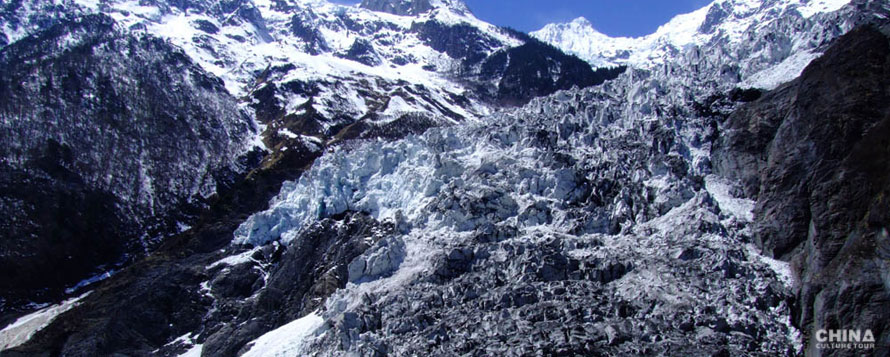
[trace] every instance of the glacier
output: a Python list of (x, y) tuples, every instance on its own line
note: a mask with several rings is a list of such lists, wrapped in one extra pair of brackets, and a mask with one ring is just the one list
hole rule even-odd
[[(499, 274), (533, 284), (542, 284), (560, 271), (534, 270), (536, 251), (555, 245), (558, 252), (589, 266), (572, 274), (590, 274), (597, 289), (606, 289), (615, 301), (650, 302), (666, 315), (685, 300), (708, 299), (685, 282), (677, 273), (678, 266), (695, 260), (687, 274), (719, 274), (728, 280), (716, 284), (730, 284), (751, 294), (724, 300), (729, 325), (757, 321), (778, 331), (788, 331), (783, 322), (789, 306), (781, 304), (768, 313), (761, 312), (750, 298), (778, 293), (789, 287), (770, 283), (778, 278), (770, 266), (753, 258), (737, 260), (724, 255), (745, 257), (752, 253), (739, 248), (748, 238), (734, 231), (749, 217), (734, 206), (718, 206), (700, 178), (708, 173), (706, 166), (693, 165), (710, 146), (698, 138), (707, 137), (707, 120), (689, 113), (669, 131), (656, 124), (658, 108), (638, 111), (647, 90), (637, 82), (645, 72), (632, 71), (599, 89), (563, 92), (549, 98), (537, 99), (522, 109), (495, 115), (486, 123), (437, 128), (394, 142), (366, 141), (332, 149), (296, 182), (287, 184), (268, 210), (251, 216), (235, 233), (235, 244), (261, 245), (271, 241), (289, 244), (320, 219), (356, 210), (401, 228), (350, 263), (350, 282), (327, 300), (320, 315), (326, 322), (319, 333), (303, 342), (312, 353), (326, 353), (351, 329), (360, 328), (348, 319), (371, 309), (393, 317), (383, 324), (398, 323), (405, 297), (424, 300), (441, 289), (453, 289), (457, 281), (488, 281)], [(382, 342), (399, 353), (418, 353), (429, 346), (410, 333), (393, 335), (382, 332), (349, 337), (346, 350), (365, 351)], [(780, 333), (759, 348), (778, 351), (795, 343)], [(485, 315), (484, 309), (478, 312), (462, 310), (461, 314), (508, 323), (505, 315)], [(522, 335), (522, 324), (504, 330), (492, 329), (485, 332)], [(725, 188), (714, 188), (721, 201), (736, 203)], [(451, 331), (462, 334), (466, 316), (456, 317)], [(442, 261), (461, 267), (457, 272), (442, 271)], [(452, 283), (434, 285), (429, 279), (454, 279)], [(467, 335), (452, 341), (478, 341), (478, 337)], [(711, 286), (701, 291), (724, 291), (727, 287)], [(613, 327), (616, 338), (629, 327)], [(514, 315), (509, 324), (524, 320)], [(519, 256), (518, 245), (528, 252)], [(579, 303), (592, 298), (578, 296)], [(673, 252), (665, 257), (659, 251)]]
[[(241, 99), (240, 106), (256, 115), (263, 134), (249, 143), (279, 156), (308, 153), (309, 160), (279, 165), (298, 172), (262, 207), (172, 243), (175, 249), (142, 266), (150, 277), (131, 280), (108, 279), (126, 295), (172, 307), (177, 320), (149, 309), (147, 328), (162, 326), (163, 333), (137, 332), (138, 338), (150, 335), (154, 355), (305, 355), (309, 356), (452, 355), (796, 355), (805, 353), (807, 331), (799, 330), (796, 266), (759, 249), (754, 228), (760, 203), (746, 192), (746, 184), (720, 175), (714, 162), (729, 119), (753, 101), (788, 91), (788, 84), (855, 26), (885, 21), (890, 11), (885, 2), (866, 0), (718, 0), (694, 12), (677, 17), (643, 38), (610, 38), (584, 19), (548, 26), (531, 36), (584, 59), (593, 67), (626, 66), (626, 70), (601, 85), (563, 89), (513, 106), (494, 103), (469, 85), (503, 80), (483, 77), (485, 63), (468, 60), (507, 52), (535, 41), (480, 21), (459, 0), (367, 0), (355, 7), (320, 1), (239, 1), (237, 9), (190, 11), (160, 0), (157, 7), (134, 1), (73, 2), (84, 11), (108, 11), (121, 27), (163, 38), (179, 47)], [(393, 135), (355, 133), (365, 124), (401, 129), (413, 115), (428, 115), (436, 120)], [(147, 317), (126, 308), (103, 310), (119, 293), (102, 290), (90, 309), (121, 312), (120, 322)], [(472, 34), (479, 53), (440, 44), (462, 30)], [(89, 351), (100, 338), (67, 339), (66, 351)], [(3, 28), (10, 39), (28, 28)], [(317, 119), (320, 128), (303, 125)]]
[[(540, 252), (525, 256), (518, 246), (535, 253), (554, 245), (568, 258), (592, 261), (599, 284), (614, 300), (653, 305), (646, 320), (670, 316), (670, 312), (692, 301), (719, 301), (718, 314), (727, 318), (709, 326), (711, 332), (756, 321), (764, 327), (757, 351), (802, 351), (801, 334), (789, 324), (790, 305), (775, 299), (765, 311), (760, 297), (787, 294), (793, 285), (789, 264), (763, 256), (750, 246), (753, 201), (740, 196), (734, 183), (711, 174), (709, 160), (714, 127), (710, 115), (693, 110), (698, 100), (739, 87), (771, 89), (795, 77), (836, 37), (853, 28), (848, 2), (718, 1), (694, 13), (677, 17), (648, 38), (585, 43), (584, 38), (602, 39), (583, 18), (564, 26), (555, 25), (533, 35), (582, 56), (596, 65), (630, 65), (628, 72), (598, 88), (565, 91), (535, 100), (521, 108), (494, 113), (484, 122), (431, 129), (395, 142), (369, 141), (334, 147), (297, 181), (286, 185), (267, 210), (253, 215), (234, 234), (234, 244), (260, 245), (277, 240), (287, 245), (318, 220), (357, 210), (401, 228), (350, 264), (362, 266), (383, 251), (399, 259), (385, 259), (384, 274), (350, 270), (350, 283), (330, 296), (319, 314), (327, 322), (301, 344), (312, 354), (349, 351), (365, 353), (381, 349), (402, 354), (468, 351), (483, 345), (489, 353), (518, 354), (543, 347), (519, 336), (526, 330), (523, 304), (546, 310), (548, 273), (534, 270)], [(470, 282), (500, 281), (500, 276), (534, 285), (539, 297), (492, 313), (484, 310), (487, 293), (474, 292), (463, 300), (483, 300), (481, 312), (442, 305), (436, 294), (459, 300)], [(439, 330), (399, 325), (428, 308), (456, 320), (438, 319)], [(610, 343), (634, 328), (619, 322), (596, 326)], [(547, 32), (580, 31), (567, 41)], [(483, 337), (511, 339), (505, 346), (488, 343)], [(746, 293), (715, 298), (709, 294), (727, 290)], [(482, 329), (473, 333), (468, 321), (486, 321)], [(696, 277), (720, 275), (721, 281), (705, 279), (704, 288)], [(710, 103), (720, 109), (727, 113), (735, 104)], [(617, 354), (649, 351), (616, 348)], [(629, 56), (602, 57), (621, 51), (633, 53)], [(456, 273), (441, 270), (455, 265), (460, 267)], [(638, 48), (620, 48), (630, 42)]]
[[(79, 267), (55, 268), (12, 257), (1, 265), (13, 272), (29, 264), (45, 267), (40, 285), (53, 285), (47, 301), (60, 299), (67, 288), (99, 272), (99, 264), (125, 264), (153, 251), (169, 238), (195, 230), (199, 215), (250, 177), (272, 174), (281, 176), (253, 196), (265, 203), (283, 181), (300, 176), (299, 168), (311, 162), (328, 145), (357, 138), (382, 137), (390, 140), (434, 126), (480, 120), (507, 102), (519, 105), (533, 96), (549, 94), (558, 89), (594, 85), (595, 72), (582, 61), (525, 36), (478, 20), (460, 1), (432, 1), (430, 11), (408, 16), (323, 1), (261, 0), (134, 1), (23, 0), (4, 4), (0, 10), (0, 47), (8, 64), (0, 82), (10, 88), (1, 114), (8, 172), (21, 168), (45, 151), (65, 161), (59, 171), (72, 170), (86, 181), (80, 189), (58, 187), (54, 191), (96, 190), (88, 198), (112, 211), (99, 215), (104, 224), (81, 223), (82, 217), (59, 229), (39, 229), (53, 224), (34, 211), (47, 211), (62, 200), (5, 198), (0, 205), (10, 212), (11, 237), (22, 237), (12, 250), (28, 250), (36, 261), (55, 254), (71, 259), (51, 259), (53, 263), (71, 262)], [(536, 54), (542, 81), (522, 82), (533, 71), (520, 72), (509, 64), (498, 67), (507, 50)], [(24, 180), (58, 182), (58, 177), (40, 177), (33, 172), (2, 180), (17, 188)], [(74, 59), (84, 62), (67, 71), (45, 60), (53, 58), (65, 63)], [(33, 293), (21, 291), (7, 301), (11, 306), (25, 303)], [(68, 95), (66, 79), (76, 74), (79, 93)], [(44, 239), (50, 234), (81, 229), (87, 233), (74, 232), (63, 239)], [(124, 123), (137, 117), (136, 127), (103, 121), (110, 116)], [(30, 289), (28, 282), (9, 283), (15, 291)], [(169, 73), (169, 78), (156, 87), (150, 85), (155, 78)], [(45, 182), (32, 185), (37, 192), (49, 192)], [(84, 241), (61, 249), (60, 242), (73, 242), (75, 238)], [(38, 193), (14, 189), (22, 195), (33, 197)], [(101, 250), (86, 247), (101, 239)], [(246, 207), (243, 199), (232, 204)], [(92, 210), (75, 209), (80, 215)]]

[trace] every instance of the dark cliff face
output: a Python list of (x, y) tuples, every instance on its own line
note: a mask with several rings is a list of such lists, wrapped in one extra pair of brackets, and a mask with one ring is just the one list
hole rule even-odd
[(481, 67), (481, 78), (499, 80), (495, 100), (501, 104), (512, 105), (521, 105), (536, 97), (549, 95), (559, 90), (566, 90), (575, 86), (582, 88), (601, 84), (608, 80), (614, 79), (624, 71), (625, 67), (599, 69), (594, 71), (589, 64), (572, 55), (568, 55), (554, 47), (530, 37), (525, 36), (526, 43), (521, 46), (499, 51), (484, 60)]
[(82, 279), (124, 259), (126, 254), (139, 254), (165, 236), (179, 231), (182, 225), (190, 225), (203, 202), (227, 184), (241, 167), (234, 159), (244, 151), (245, 140), (255, 129), (219, 80), (200, 69), (182, 51), (157, 38), (129, 36), (116, 30), (114, 20), (101, 14), (61, 22), (4, 48), (0, 54), (0, 143), (0, 189), (3, 193), (0, 208), (5, 213), (1, 219), (0, 286), (7, 304), (50, 298)]
[(435, 21), (419, 22), (412, 25), (411, 31), (416, 33), (419, 39), (423, 41), (435, 50), (446, 54), (452, 58), (462, 60), (466, 63), (471, 64), (479, 63), (492, 49), (502, 45), (495, 39), (490, 37), (475, 27), (465, 24), (450, 25)]
[[(516, 106), (525, 104), (533, 98), (549, 95), (559, 90), (566, 90), (575, 86), (582, 88), (598, 85), (615, 78), (625, 70), (623, 68), (594, 70), (589, 64), (574, 56), (566, 54), (554, 47), (515, 30), (505, 29), (510, 35), (524, 43), (522, 45), (491, 52), (493, 48), (498, 48), (501, 44), (496, 40), (487, 36), (478, 29), (465, 24), (449, 25), (434, 20), (412, 25), (412, 31), (417, 33), (419, 38), (434, 49), (462, 62), (461, 70), (454, 75), (477, 82), (476, 91), (482, 98), (499, 106)], [(497, 83), (493, 86), (486, 85), (492, 82)]]
[[(10, 30), (15, 31), (29, 31), (39, 28), (47, 28), (63, 19), (69, 19), (73, 17), (64, 6), (55, 2), (35, 2), (29, 3), (25, 0), (11, 0), (0, 3), (0, 27), (5, 27)], [(12, 38), (7, 38), (7, 34), (0, 34), (0, 49), (15, 40)], [(40, 10), (35, 12), (27, 13), (27, 9), (26, 4)]]
[(823, 56), (812, 63), (799, 78), (735, 112), (728, 120), (713, 155), (716, 172), (742, 180), (748, 195), (757, 199), (755, 230), (756, 241), (765, 253), (791, 261), (797, 277), (798, 304), (794, 323), (808, 336), (808, 354), (853, 354), (853, 350), (817, 350), (813, 334), (820, 329), (871, 329), (877, 339), (878, 351), (885, 353), (890, 342), (890, 272), (890, 242), (886, 233), (890, 225), (890, 97), (890, 39), (873, 27), (857, 28), (838, 40)]

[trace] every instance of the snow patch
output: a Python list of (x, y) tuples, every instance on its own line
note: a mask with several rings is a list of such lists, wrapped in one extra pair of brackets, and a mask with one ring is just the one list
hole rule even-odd
[(197, 344), (192, 347), (188, 350), (182, 354), (179, 355), (179, 357), (199, 357), (202, 355), (203, 349), (203, 344)]
[(248, 344), (251, 348), (241, 357), (247, 357), (298, 356), (303, 355), (306, 342), (313, 337), (320, 328), (324, 326), (324, 319), (316, 312), (312, 313), (265, 334)]
[(850, 0), (810, 0), (809, 2), (797, 8), (803, 17), (808, 18), (820, 13), (837, 11), (844, 6), (850, 3)]
[(386, 109), (383, 113), (384, 116), (392, 117), (396, 117), (403, 114), (410, 112), (415, 111), (405, 100), (405, 99), (397, 95), (390, 98)]
[(67, 294), (71, 294), (83, 288), (96, 283), (108, 279), (118, 271), (114, 269), (112, 269), (107, 271), (93, 276), (83, 280), (78, 283), (72, 287), (66, 289), (65, 292)]
[(278, 131), (279, 135), (283, 135), (289, 138), (294, 139), (298, 138), (299, 136), (298, 134), (294, 133), (288, 129), (287, 128), (283, 128)]
[[(254, 254), (262, 249), (262, 247), (256, 247), (250, 250), (223, 258), (207, 266), (207, 269), (212, 269), (218, 266), (224, 265), (225, 266), (234, 266), (253, 261), (255, 261), (252, 257)], [(277, 242), (272, 243), (277, 246)]]
[(821, 54), (803, 51), (793, 54), (780, 63), (762, 70), (752, 75), (741, 83), (739, 87), (746, 88), (758, 88), (767, 90), (771, 90), (800, 76), (803, 71), (814, 59), (818, 58)]
[(753, 221), (753, 210), (756, 203), (752, 200), (734, 197), (731, 193), (733, 186), (729, 181), (714, 175), (708, 175), (705, 179), (705, 183), (706, 189), (711, 196), (717, 203), (720, 208), (723, 212), (742, 220), (749, 222)]
[(793, 275), (790, 262), (786, 262), (774, 259), (760, 254), (755, 246), (751, 244), (747, 244), (746, 246), (749, 256), (752, 256), (772, 270), (783, 284), (788, 287), (793, 287), (794, 281)]
[(0, 331), (0, 351), (9, 349), (20, 346), (27, 342), (32, 338), (34, 334), (46, 327), (60, 315), (79, 305), (80, 301), (91, 293), (91, 291), (77, 297), (69, 299), (57, 305), (52, 306), (21, 317)]
[(75, 0), (75, 4), (76, 3), (80, 5), (89, 9), (96, 9), (98, 8), (100, 4), (100, 0)]

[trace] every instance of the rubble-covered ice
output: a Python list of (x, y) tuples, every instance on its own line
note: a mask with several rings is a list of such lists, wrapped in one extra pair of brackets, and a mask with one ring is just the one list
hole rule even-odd
[[(381, 240), (349, 264), (348, 284), (328, 299), (319, 315), (325, 322), (324, 332), (302, 345), (308, 355), (322, 355), (336, 351), (368, 351), (384, 347), (397, 354), (436, 353), (482, 344), (492, 353), (520, 353), (542, 349), (542, 343), (577, 349), (629, 338), (635, 342), (614, 349), (628, 353), (637, 345), (673, 349), (685, 338), (681, 329), (674, 342), (655, 343), (633, 332), (650, 320), (665, 326), (651, 328), (662, 333), (677, 319), (688, 319), (691, 329), (718, 335), (739, 329), (759, 338), (758, 342), (741, 336), (731, 341), (734, 351), (744, 351), (751, 342), (764, 351), (781, 351), (792, 345), (784, 321), (789, 308), (781, 306), (786, 289), (766, 263), (747, 259), (746, 238), (732, 220), (721, 220), (721, 213), (744, 222), (750, 220), (749, 202), (732, 197), (728, 183), (700, 176), (706, 172), (692, 165), (694, 151), (709, 152), (709, 143), (694, 140), (709, 131), (708, 119), (691, 116), (651, 121), (652, 116), (624, 114), (642, 105), (649, 82), (634, 87), (640, 73), (628, 74), (604, 89), (573, 91), (534, 101), (522, 109), (496, 115), (488, 123), (438, 128), (394, 142), (368, 141), (340, 147), (322, 157), (299, 181), (286, 184), (269, 209), (251, 216), (235, 233), (235, 243), (259, 245), (274, 241), (291, 244), (319, 219), (357, 211), (401, 227), (393, 236)], [(557, 312), (551, 323), (592, 329), (576, 340), (551, 337), (523, 338), (547, 331), (535, 323), (551, 308), (561, 311), (594, 305), (575, 320)], [(616, 317), (606, 317), (609, 309), (628, 309)], [(415, 321), (434, 311), (429, 322)], [(474, 327), (477, 321), (487, 321), (483, 327)]]

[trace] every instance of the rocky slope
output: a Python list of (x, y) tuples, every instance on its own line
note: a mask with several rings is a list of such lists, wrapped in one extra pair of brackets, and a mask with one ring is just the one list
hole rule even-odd
[(52, 297), (83, 279), (101, 265), (110, 270), (129, 254), (142, 252), (167, 235), (179, 232), (194, 219), (189, 214), (245, 167), (235, 159), (247, 152), (248, 142), (258, 129), (217, 79), (197, 66), (181, 51), (160, 40), (148, 37), (134, 37), (118, 30), (110, 17), (99, 15), (61, 21), (39, 33), (9, 45), (0, 52), (0, 96), (0, 130), (2, 162), (0, 173), (2, 228), (0, 267), (4, 303), (12, 305)]
[[(879, 346), (890, 346), (889, 316), (886, 307), (890, 299), (890, 282), (887, 269), (890, 247), (887, 237), (888, 209), (885, 197), (888, 189), (888, 136), (890, 72), (890, 38), (870, 26), (849, 33), (806, 69), (801, 77), (734, 113), (726, 122), (726, 130), (714, 155), (715, 167), (720, 174), (742, 181), (748, 195), (756, 198), (754, 238), (764, 252), (793, 262), (798, 279), (796, 287), (799, 307), (795, 312), (795, 322), (812, 338), (819, 329), (872, 329)], [(818, 355), (822, 352), (811, 342), (807, 354)]]
[[(44, 310), (0, 331), (7, 354), (130, 355), (570, 355), (794, 355), (805, 352), (843, 355), (857, 351), (815, 351), (812, 336), (816, 327), (873, 328), (883, 345), (887, 338), (881, 307), (886, 300), (884, 177), (881, 167), (884, 107), (887, 38), (873, 30), (850, 30), (861, 25), (885, 26), (890, 10), (883, 2), (719, 1), (663, 27), (651, 43), (625, 61), (626, 69), (595, 72), (542, 42), (479, 22), (456, 1), (366, 1), (358, 8), (316, 2), (243, 2), (221, 13), (200, 2), (157, 7), (163, 16), (112, 6), (101, 8), (135, 31), (152, 31), (183, 47), (200, 64), (218, 74), (265, 126), (264, 140), (271, 153), (258, 168), (218, 198), (192, 229), (172, 238), (153, 255), (113, 276), (82, 299)], [(827, 217), (806, 236), (772, 234), (776, 225), (802, 228), (808, 215)], [(397, 63), (400, 48), (413, 48), (418, 62)], [(769, 88), (804, 72), (800, 80), (767, 93), (749, 86)], [(862, 266), (862, 276), (830, 279)], [(569, 73), (581, 83), (551, 77), (554, 72)], [(838, 128), (819, 121), (835, 111)], [(244, 47), (267, 57), (238, 57)], [(362, 101), (334, 97), (354, 90)], [(381, 36), (352, 41), (352, 32)], [(156, 30), (177, 23), (183, 25), (175, 33)], [(834, 210), (813, 196), (850, 209)], [(36, 327), (26, 321), (45, 321), (49, 315), (56, 319)], [(388, 73), (394, 64), (405, 84)]]

